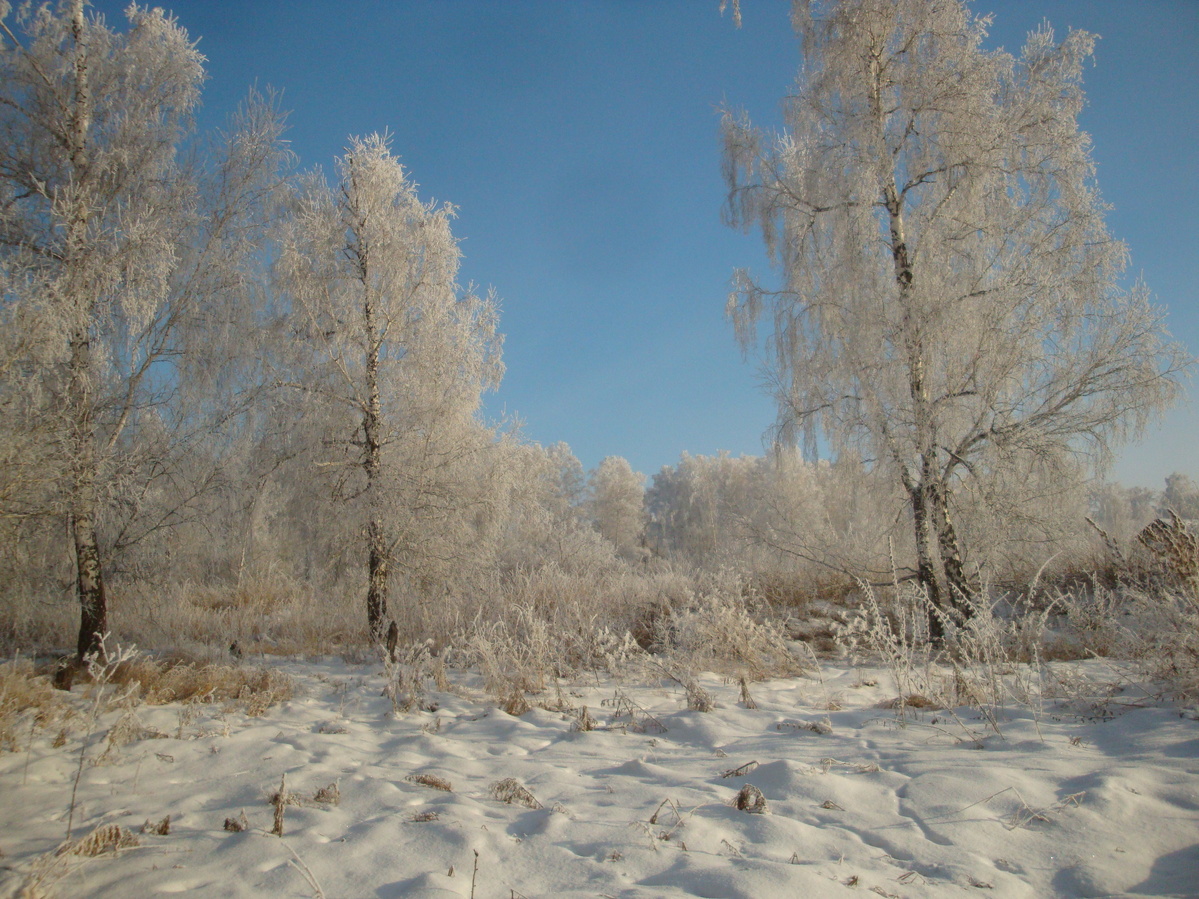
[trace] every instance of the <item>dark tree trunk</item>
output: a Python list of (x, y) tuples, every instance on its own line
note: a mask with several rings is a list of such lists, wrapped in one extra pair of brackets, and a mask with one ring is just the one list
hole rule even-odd
[(80, 538), (81, 522), (76, 518), (74, 525), (76, 532), (75, 544), (77, 563), (77, 594), (81, 609), (81, 621), (77, 644), (77, 655), (81, 661), (89, 655), (94, 655), (102, 661), (104, 653), (102, 641), (108, 630), (107, 601), (98, 549), (93, 529), (89, 537)]
[(363, 291), (362, 308), (366, 341), (365, 374), (367, 393), (362, 423), (363, 443), (363, 466), (367, 480), (366, 495), (369, 520), (367, 525), (368, 563), (367, 618), (369, 635), (373, 643), (380, 644), (385, 640), (388, 620), (388, 585), (390, 570), (390, 552), (383, 521), (384, 516), (381, 479), (383, 444), (382, 406), (379, 382), (379, 371), (383, 337), (378, 331), (375, 320), (375, 299), (370, 280), (370, 249), (359, 233), (356, 251)]
[(947, 496), (941, 489), (933, 492), (933, 521), (938, 537), (938, 546), (947, 584), (949, 602), (952, 607), (963, 620), (968, 619), (972, 614), (971, 600), (981, 589), (974, 579), (967, 575), (959, 541), (949, 513)]
[(371, 640), (375, 643), (382, 643), (387, 633), (389, 564), (379, 524), (373, 520), (368, 527), (369, 535), (367, 613), (368, 627)]
[(944, 605), (943, 591), (932, 547), (928, 487), (922, 482), (909, 487), (909, 497), (913, 514), (917, 560), (917, 578), (928, 602), (927, 612), (929, 635), (932, 642), (940, 642), (944, 636), (942, 616)]

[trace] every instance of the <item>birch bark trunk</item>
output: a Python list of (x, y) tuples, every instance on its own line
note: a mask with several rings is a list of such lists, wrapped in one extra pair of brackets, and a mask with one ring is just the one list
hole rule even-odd
[(80, 662), (89, 654), (101, 655), (107, 626), (107, 604), (96, 525), (97, 507), (96, 476), (97, 455), (94, 419), (93, 364), (90, 330), (94, 313), (93, 286), (87, 276), (86, 242), (89, 224), (88, 191), (88, 141), (91, 122), (91, 101), (83, 0), (72, 0), (71, 13), (75, 79), (70, 138), (70, 151), (73, 180), (66, 255), (65, 280), (76, 321), (70, 337), (69, 389), (72, 471), (69, 512), (76, 566), (76, 591), (82, 612), (76, 651)]

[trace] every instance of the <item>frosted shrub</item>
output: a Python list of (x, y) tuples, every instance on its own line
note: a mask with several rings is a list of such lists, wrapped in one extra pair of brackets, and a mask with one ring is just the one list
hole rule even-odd
[(838, 628), (837, 638), (856, 662), (880, 660), (890, 671), (898, 692), (897, 707), (901, 710), (910, 705), (968, 706), (981, 712), (997, 729), (998, 708), (1008, 700), (1030, 705), (1039, 702), (1041, 680), (1040, 658), (1045, 627), (1053, 606), (1036, 612), (1017, 604), (1003, 608), (989, 599), (985, 590), (962, 601), (970, 613), (964, 620), (954, 621), (942, 616), (943, 639), (938, 645), (929, 638), (929, 615), (940, 615), (920, 586), (900, 585), (886, 609), (869, 585), (862, 585), (863, 598), (860, 609)]
[(1068, 630), (1069, 639), (1076, 644), (1081, 656), (1106, 656), (1119, 652), (1120, 645), (1125, 642), (1126, 634), (1121, 625), (1128, 603), (1126, 593), (1097, 583), (1091, 589), (1081, 588), (1058, 591), (1054, 601), (1061, 613)]
[(1095, 604), (1086, 602), (1087, 597), (1070, 597), (1068, 611), (1070, 625), (1079, 630), (1079, 640), (1094, 639), (1096, 632), (1101, 636), (1105, 655), (1133, 660), (1143, 677), (1157, 685), (1162, 695), (1185, 704), (1199, 703), (1199, 601), (1188, 592), (1143, 591), (1130, 588), (1120, 592), (1096, 590), (1103, 607), (1113, 610), (1102, 630), (1088, 613), (1094, 612)]
[(431, 641), (408, 646), (395, 653), (383, 652), (383, 658), (386, 683), (383, 694), (391, 700), (394, 713), (408, 712), (423, 705), (427, 680), (444, 681), (443, 666), (440, 659), (433, 659)]
[(501, 618), (488, 621), (480, 616), (454, 641), (465, 649), (467, 663), (478, 668), (483, 677), (486, 691), (499, 701), (508, 702), (517, 694), (538, 693), (544, 690), (550, 678), (572, 677), (584, 671), (605, 670), (618, 675), (633, 657), (643, 652), (629, 633), (599, 622), (598, 616), (552, 616), (549, 612), (527, 605), (508, 610)]
[(543, 691), (552, 668), (552, 637), (546, 621), (530, 608), (517, 609), (515, 622), (500, 620), (487, 622), (477, 619), (463, 636), (461, 644), (466, 650), (470, 664), (479, 668), (484, 680), (485, 690), (498, 700), (507, 701), (512, 695)]
[(656, 638), (657, 647), (666, 654), (682, 657), (688, 665), (758, 679), (800, 673), (804, 666), (791, 650), (781, 623), (768, 617), (769, 610), (762, 601), (744, 595), (740, 579), (726, 572), (721, 574), (688, 601), (659, 620)]
[(1128, 641), (1133, 655), (1138, 658), (1144, 675), (1162, 684), (1165, 692), (1176, 701), (1191, 705), (1199, 704), (1199, 601), (1192, 592), (1153, 596), (1139, 595), (1134, 605), (1133, 618), (1139, 626), (1131, 633)]
[(928, 599), (920, 588), (901, 588), (897, 590), (889, 609), (885, 611), (871, 585), (862, 584), (862, 602), (857, 612), (836, 628), (836, 639), (848, 652), (855, 664), (877, 660), (882, 662), (890, 671), (901, 701), (914, 696), (932, 697), (940, 692), (934, 671), (935, 653), (930, 643), (928, 629)]
[(981, 710), (994, 725), (999, 706), (1010, 700), (1029, 705), (1039, 702), (1042, 682), (1040, 662), (1045, 630), (1053, 605), (1039, 611), (1028, 608), (1022, 603), (1000, 605), (989, 600), (987, 590), (964, 600), (970, 616), (963, 622), (946, 626), (946, 660), (953, 670), (949, 700), (956, 705), (965, 705)]
[[(1133, 670), (1120, 676), (1121, 683), (1131, 674), (1145, 682), (1141, 685), (1153, 697), (1191, 705), (1199, 703), (1199, 602), (1189, 592), (1124, 586), (1111, 589), (1098, 584), (1092, 587), (1058, 591), (1053, 608), (1060, 616), (1063, 631), (1058, 639), (1070, 647), (1076, 656), (1131, 661)], [(1123, 689), (1123, 683), (1097, 684), (1085, 679), (1081, 684), (1058, 684), (1066, 695), (1086, 693), (1087, 701), (1093, 703), (1094, 687), (1103, 686), (1108, 696)]]

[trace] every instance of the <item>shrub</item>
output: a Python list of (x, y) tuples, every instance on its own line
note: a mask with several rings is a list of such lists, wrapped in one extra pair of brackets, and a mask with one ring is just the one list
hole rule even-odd
[(774, 676), (788, 676), (802, 672), (805, 666), (791, 650), (781, 623), (772, 617), (770, 608), (760, 597), (746, 590), (740, 578), (730, 572), (723, 572), (702, 585), (690, 599), (659, 620), (654, 647), (665, 654), (684, 657), (689, 667), (707, 668), (719, 672), (759, 680)]

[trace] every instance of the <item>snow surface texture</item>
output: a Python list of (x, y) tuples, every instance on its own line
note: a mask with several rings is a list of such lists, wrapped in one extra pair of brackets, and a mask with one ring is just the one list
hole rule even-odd
[[(238, 897), (470, 897), (489, 899), (554, 896), (671, 897), (922, 896), (1199, 896), (1199, 723), (1177, 709), (1133, 704), (1103, 715), (1010, 710), (1000, 725), (1002, 736), (966, 712), (909, 711), (905, 723), (879, 703), (895, 696), (885, 672), (825, 665), (820, 676), (752, 684), (753, 710), (740, 702), (740, 687), (710, 675), (700, 679), (718, 704), (711, 713), (690, 712), (678, 686), (635, 686), (594, 679), (539, 698), (574, 710), (533, 709), (517, 719), (464, 689), (424, 695), (425, 710), (395, 716), (378, 666), (321, 661), (279, 663), (299, 684), (298, 696), (257, 719), (207, 706), (139, 707), (141, 725), (169, 736), (132, 741), (93, 766), (119, 710), (101, 718), (83, 769), (74, 818), (76, 839), (107, 823), (133, 830), (171, 815), (169, 834), (139, 834), (140, 846), (93, 858), (64, 857), (49, 888), (58, 895), (137, 897), (177, 893)], [(63, 840), (82, 732), (57, 749), (40, 734), (27, 751), (0, 755), (0, 895), (11, 895)], [(269, 835), (275, 815), (269, 802), (286, 773), (284, 836)], [(765, 813), (737, 810), (734, 800), (747, 783), (766, 797)], [(313, 801), (315, 792), (336, 782), (339, 803)], [(228, 833), (222, 823), (243, 813), (250, 829)], [(578, 730), (583, 704), (596, 727)]]

